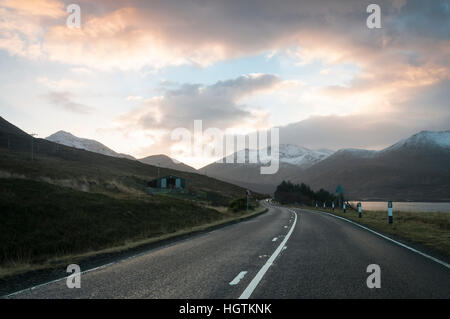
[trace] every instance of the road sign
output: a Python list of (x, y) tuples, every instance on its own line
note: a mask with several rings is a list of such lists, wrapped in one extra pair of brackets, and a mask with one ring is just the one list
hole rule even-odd
[(335, 192), (335, 193), (339, 194), (343, 194), (344, 192), (344, 191), (343, 187), (339, 184), (336, 189)]

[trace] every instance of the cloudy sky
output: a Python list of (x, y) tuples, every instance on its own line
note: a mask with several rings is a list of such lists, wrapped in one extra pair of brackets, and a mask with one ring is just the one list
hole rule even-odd
[[(421, 130), (442, 130), (450, 128), (450, 24), (449, 1), (426, 1), (416, 0), (371, 1), (227, 0), (98, 0), (94, 1), (80, 0), (0, 0), (0, 116), (29, 132), (45, 137), (59, 130), (68, 131), (78, 136), (95, 139), (117, 151), (139, 157), (162, 153), (170, 154), (175, 142), (169, 136), (176, 127), (192, 128), (194, 120), (203, 120), (203, 128), (215, 127), (230, 133), (242, 134), (275, 126), (280, 128), (281, 142), (296, 144), (311, 148), (339, 149), (345, 147), (380, 149)], [(368, 5), (374, 2), (381, 7), (381, 29), (369, 29), (366, 24)], [(77, 3), (81, 9), (81, 29), (67, 28), (67, 5)], [(207, 164), (211, 158), (178, 158), (196, 167)]]

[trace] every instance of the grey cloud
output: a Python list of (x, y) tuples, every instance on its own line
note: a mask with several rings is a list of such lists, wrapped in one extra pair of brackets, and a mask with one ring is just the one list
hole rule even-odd
[(88, 106), (78, 103), (74, 101), (74, 95), (69, 92), (62, 92), (52, 91), (42, 96), (47, 102), (55, 106), (63, 108), (71, 112), (84, 114), (92, 112), (92, 108)]
[(336, 150), (349, 147), (379, 149), (393, 144), (399, 140), (405, 138), (422, 130), (448, 130), (450, 126), (449, 100), (448, 81), (430, 87), (417, 93), (405, 90), (405, 94), (409, 94), (409, 100), (396, 104), (391, 112), (367, 114), (359, 114), (343, 116), (322, 116), (312, 117), (303, 121), (280, 127), (280, 142), (299, 145), (315, 149), (324, 148)]
[[(169, 89), (165, 91), (162, 99), (155, 101), (151, 100), (143, 104), (140, 108), (142, 111), (137, 120), (141, 128), (150, 129), (164, 128), (168, 129), (180, 127), (192, 128), (193, 120), (202, 120), (205, 127), (215, 127), (224, 129), (253, 118), (250, 107), (239, 103), (239, 99), (249, 94), (265, 89), (270, 88), (281, 81), (278, 77), (271, 75), (260, 75), (258, 76), (242, 76), (235, 79), (225, 81), (221, 81), (209, 86), (205, 86), (198, 84), (184, 84), (175, 89)], [(161, 121), (157, 117), (162, 116)]]
[[(410, 34), (448, 38), (449, 15), (448, 4), (447, 0), (435, 1), (409, 0), (399, 10), (391, 0), (380, 0), (376, 2), (381, 8), (385, 25), (383, 30), (379, 32), (368, 32), (365, 23), (367, 16), (366, 7), (373, 2), (356, 0), (338, 1), (333, 0), (323, 1), (309, 0), (305, 1), (291, 0), (274, 1), (270, 0), (235, 0), (181, 1), (177, 0), (139, 1), (128, 1), (129, 5), (137, 7), (143, 15), (148, 15), (150, 21), (157, 22), (160, 29), (164, 34), (180, 40), (186, 39), (200, 43), (214, 41), (225, 42), (233, 46), (238, 45), (241, 50), (250, 49), (265, 49), (269, 46), (277, 44), (281, 38), (297, 34), (299, 30), (305, 29), (318, 30), (327, 30), (333, 32), (338, 36), (344, 36), (348, 34), (356, 41), (363, 41), (369, 46), (373, 45), (373, 41), (366, 41), (369, 34), (378, 37), (385, 33), (402, 37), (406, 34)], [(102, 7), (112, 10), (122, 6), (121, 2), (100, 2)]]
[(295, 144), (314, 149), (319, 149), (323, 148), (335, 150), (346, 148), (355, 148), (378, 149), (386, 147), (393, 144), (399, 140), (407, 137), (422, 130), (443, 130), (448, 129), (450, 122), (450, 117), (445, 121), (431, 125), (426, 125), (430, 123), (419, 123), (415, 126), (405, 124), (402, 120), (376, 119), (368, 115), (352, 115), (343, 117), (333, 116), (314, 117), (303, 121), (280, 128), (280, 143)]

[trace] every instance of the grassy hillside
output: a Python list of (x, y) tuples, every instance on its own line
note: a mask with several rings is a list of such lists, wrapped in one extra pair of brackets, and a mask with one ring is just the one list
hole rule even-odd
[(154, 238), (199, 226), (238, 217), (244, 213), (220, 212), (214, 209), (200, 206), (195, 203), (164, 196), (116, 198), (108, 195), (83, 192), (42, 182), (20, 179), (0, 178), (0, 250), (0, 268), (10, 268), (16, 265), (44, 263), (51, 258), (84, 253), (122, 245), (144, 239)]
[[(48, 182), (56, 185), (68, 187), (83, 191), (110, 194), (145, 194), (147, 181), (158, 177), (158, 168), (138, 161), (111, 157), (82, 150), (71, 148), (41, 139), (33, 139), (29, 136), (2, 133), (0, 129), (0, 177), (10, 177), (31, 179)], [(169, 175), (175, 175), (185, 178), (188, 190), (195, 192), (215, 192), (230, 200), (240, 197), (246, 192), (243, 188), (199, 174), (178, 171), (160, 167), (160, 176)], [(34, 155), (34, 161), (31, 160), (31, 143), (33, 143)]]
[(47, 264), (51, 260), (96, 253), (100, 251), (122, 249), (157, 240), (237, 219), (244, 217), (244, 212), (233, 213), (227, 211), (228, 203), (246, 194), (243, 188), (199, 174), (159, 168), (159, 176), (176, 175), (186, 179), (187, 194), (171, 195), (148, 195), (146, 189), (147, 182), (158, 176), (158, 168), (133, 160), (111, 157), (65, 146), (41, 139), (36, 140), (0, 117), (0, 276), (19, 272), (28, 265)]

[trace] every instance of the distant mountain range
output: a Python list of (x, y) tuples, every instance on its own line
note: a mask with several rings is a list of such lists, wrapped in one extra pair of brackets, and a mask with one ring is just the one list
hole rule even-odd
[[(379, 151), (375, 151), (359, 149), (343, 149), (333, 153), (327, 150), (315, 151), (289, 145), (280, 145), (280, 168), (277, 174), (271, 175), (260, 175), (260, 167), (264, 164), (264, 160), (257, 164), (239, 164), (213, 163), (199, 170), (210, 176), (261, 192), (268, 193), (273, 193), (279, 183), (283, 180), (289, 180), (296, 183), (304, 182), (315, 189), (324, 188), (334, 193), (337, 185), (342, 185), (348, 198), (353, 199), (391, 200), (432, 201), (439, 200), (450, 201), (450, 131), (442, 131), (438, 132), (422, 131), (387, 148)], [(254, 151), (245, 150), (246, 156)], [(229, 155), (236, 158), (237, 154)]]
[[(47, 137), (46, 140), (67, 146), (85, 150), (96, 153), (119, 158), (125, 158), (133, 160), (137, 160), (133, 156), (116, 152), (96, 140), (80, 138), (66, 131), (59, 131)], [(162, 154), (158, 155), (152, 155), (138, 160), (145, 164), (187, 172), (196, 173), (196, 169), (185, 164), (172, 159), (165, 155)]]
[(355, 149), (344, 149), (339, 151), (308, 169), (290, 177), (291, 182), (304, 182), (316, 189), (324, 188), (333, 192), (337, 185), (341, 184), (346, 192), (347, 197), (352, 199), (369, 200), (375, 200), (388, 199), (402, 201), (450, 201), (450, 131), (443, 131), (437, 132), (423, 131), (380, 151), (371, 151)]
[[(347, 198), (357, 200), (437, 201), (450, 201), (450, 131), (423, 131), (379, 151), (359, 149), (343, 149), (336, 152), (329, 150), (313, 150), (290, 144), (280, 144), (280, 169), (275, 175), (261, 175), (260, 168), (267, 165), (268, 157), (261, 156), (256, 163), (248, 163), (248, 158), (256, 155), (256, 150), (243, 150), (228, 156), (236, 163), (212, 163), (198, 170), (183, 163), (177, 162), (165, 155), (155, 155), (140, 159), (137, 161), (147, 164), (189, 173), (199, 173), (250, 189), (256, 192), (271, 194), (282, 180), (289, 180), (295, 183), (305, 182), (315, 189), (323, 188), (333, 192), (339, 184), (343, 186)], [(72, 147), (119, 158), (136, 159), (129, 155), (117, 153), (97, 141), (79, 138), (67, 132), (61, 131), (48, 137), (46, 140)], [(28, 136), (25, 132), (0, 117), (0, 128), (3, 133)], [(246, 163), (239, 164), (235, 161), (239, 155), (246, 159)], [(2, 143), (9, 143), (4, 135)], [(269, 149), (260, 153), (266, 153)]]
[[(117, 157), (116, 153), (110, 153), (101, 146), (102, 144), (91, 140), (79, 139), (70, 134), (58, 134), (50, 139), (56, 139), (59, 143), (54, 142), (47, 139), (34, 138), (19, 128), (0, 117), (0, 178), (28, 179), (86, 192), (109, 194), (130, 194), (134, 196), (138, 194), (145, 194), (147, 182), (159, 176), (174, 175), (185, 178), (190, 191), (206, 196), (206, 199), (225, 206), (232, 200), (243, 196), (245, 190), (238, 186), (211, 178), (201, 174), (181, 171), (162, 167), (161, 157), (155, 156), (161, 167), (145, 164), (137, 160)], [(61, 145), (71, 142), (73, 146)], [(104, 151), (110, 155), (100, 154)], [(86, 150), (88, 148), (95, 151)]]

